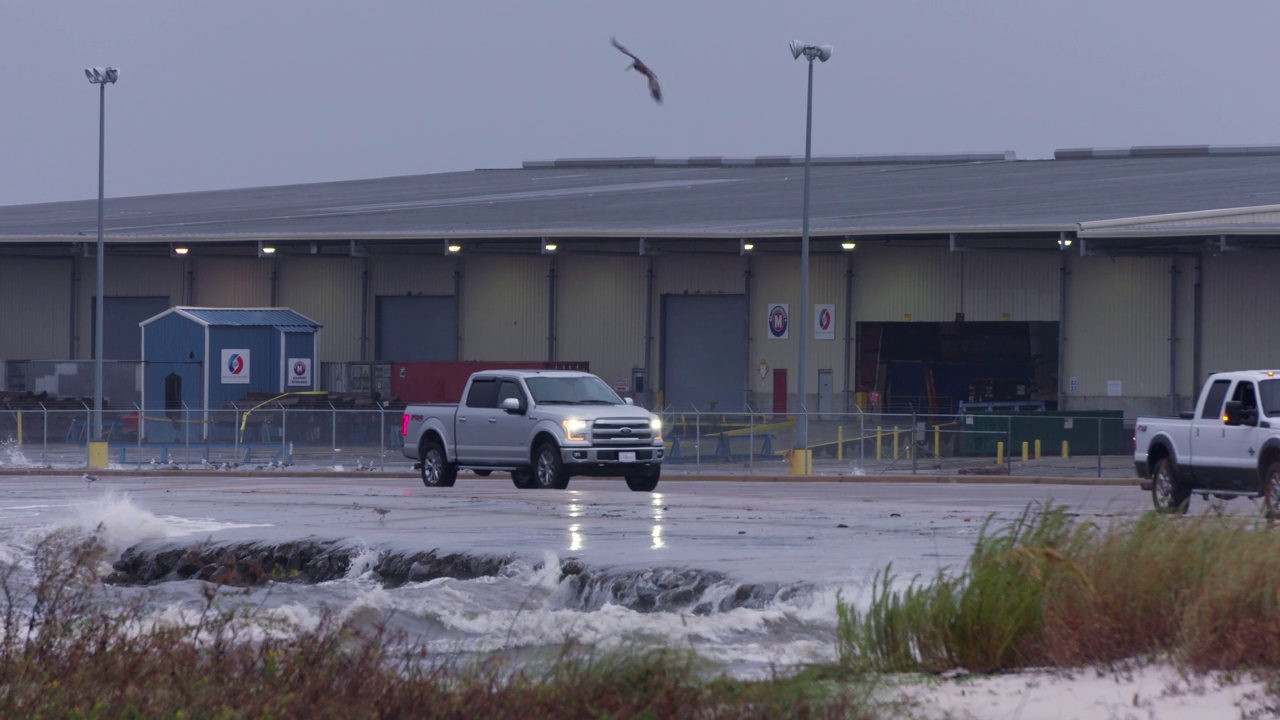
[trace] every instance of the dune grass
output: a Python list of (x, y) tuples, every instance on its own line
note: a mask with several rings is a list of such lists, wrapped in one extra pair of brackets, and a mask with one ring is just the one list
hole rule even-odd
[(1164, 516), (1150, 513), (1134, 521), (1103, 528), (1089, 522), (1075, 522), (1064, 507), (1029, 508), (1010, 528), (993, 530), (988, 521), (966, 566), (954, 576), (942, 572), (926, 583), (916, 578), (897, 591), (891, 565), (876, 576), (870, 606), (863, 612), (841, 600), (838, 605), (838, 662), (850, 672), (938, 672), (961, 668), (977, 673), (1047, 666), (1071, 667), (1158, 656), (1195, 671), (1248, 669), (1273, 673), (1280, 666), (1280, 533), (1272, 524), (1253, 518)]
[(37, 546), (35, 581), (20, 576), (14, 567), (1, 568), (0, 717), (14, 718), (432, 718), (887, 718), (854, 686), (811, 676), (778, 677), (761, 681), (739, 681), (714, 674), (691, 653), (667, 649), (600, 652), (567, 641), (556, 656), (537, 662), (512, 662), (499, 655), (465, 665), (430, 660), (427, 650), (381, 631), (361, 632), (328, 619), (313, 631), (273, 632), (250, 612), (218, 609), (227, 589), (208, 585), (202, 613), (186, 624), (155, 624), (139, 602), (125, 608), (106, 603), (99, 577), (103, 552), (97, 542), (60, 534)]

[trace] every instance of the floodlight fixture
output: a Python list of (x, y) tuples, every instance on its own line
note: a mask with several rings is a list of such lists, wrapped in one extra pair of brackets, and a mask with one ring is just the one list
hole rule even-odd
[(740, 240), (740, 255), (744, 255), (754, 249), (754, 243), (744, 240)]
[(557, 243), (546, 238), (542, 238), (541, 243), (541, 252), (544, 254), (554, 253), (558, 247)]
[(189, 253), (189, 249), (187, 246), (180, 245), (176, 246), (171, 246), (171, 255), (177, 257), (185, 256)]
[(790, 41), (789, 47), (794, 59), (799, 59), (802, 54), (811, 62), (816, 59), (822, 62), (829, 60), (833, 52), (833, 46), (829, 45), (814, 46), (805, 44), (803, 41), (797, 40)]
[(258, 257), (269, 257), (276, 253), (277, 248), (272, 245), (267, 244), (262, 241), (258, 241)]
[(1058, 240), (1057, 242), (1060, 249), (1067, 249), (1073, 244), (1073, 239), (1064, 237)]
[(849, 241), (845, 241), (840, 244), (841, 248), (846, 251), (850, 251), (856, 248), (856, 242)]
[(462, 249), (462, 245), (454, 243), (446, 242), (445, 249), (445, 255), (459, 254)]
[(114, 84), (118, 79), (119, 71), (117, 68), (109, 67), (104, 68), (96, 67), (84, 69), (86, 77), (91, 84)]

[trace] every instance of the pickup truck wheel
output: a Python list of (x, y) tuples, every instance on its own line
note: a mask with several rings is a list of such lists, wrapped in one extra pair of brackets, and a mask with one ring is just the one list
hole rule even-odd
[(566, 489), (569, 479), (569, 475), (562, 462), (558, 446), (551, 442), (545, 442), (536, 449), (534, 477), (537, 488), (544, 489)]
[(456, 483), (457, 466), (448, 462), (443, 448), (437, 440), (427, 441), (423, 449), (421, 458), (421, 474), (424, 487), (451, 487)]
[(1262, 492), (1264, 514), (1267, 520), (1280, 519), (1280, 460), (1269, 464), (1264, 477)]
[(1191, 493), (1185, 484), (1179, 482), (1176, 478), (1174, 465), (1171, 458), (1164, 457), (1157, 462), (1152, 475), (1152, 494), (1154, 506), (1157, 512), (1172, 514), (1183, 514), (1187, 512)]
[(639, 475), (629, 475), (625, 476), (626, 483), (630, 490), (638, 492), (652, 492), (656, 487), (660, 478), (660, 469), (647, 474)]
[(534, 486), (534, 475), (532, 469), (525, 467), (511, 471), (511, 476), (514, 486), (518, 489), (532, 489)]

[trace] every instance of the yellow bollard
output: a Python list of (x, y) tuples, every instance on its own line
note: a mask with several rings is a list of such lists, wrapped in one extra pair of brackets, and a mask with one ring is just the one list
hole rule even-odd
[(812, 454), (812, 450), (806, 449), (793, 449), (789, 451), (788, 459), (789, 463), (789, 474), (794, 475), (808, 475), (812, 473), (812, 467), (811, 462)]
[(22, 411), (17, 411), (16, 415), (17, 421), (17, 425), (16, 446), (20, 449), (23, 445), (23, 432)]
[(899, 440), (898, 427), (894, 425), (893, 430), (893, 457), (895, 460), (899, 458)]
[(843, 460), (843, 426), (837, 426), (837, 460)]
[(1004, 450), (1004, 442), (1000, 440), (997, 444), (997, 460), (996, 464), (999, 465), (1003, 464)]
[(1069, 459), (1069, 445), (1067, 440), (1062, 440), (1062, 459)]
[(1041, 440), (1036, 438), (1034, 445), (1034, 456), (1036, 460), (1041, 459)]
[(940, 452), (940, 428), (935, 427), (934, 440), (934, 453), (935, 457), (941, 457)]
[(88, 467), (95, 469), (104, 469), (108, 467), (108, 443), (104, 441), (90, 441), (88, 444)]
[(876, 432), (875, 459), (879, 462), (882, 458), (882, 428), (877, 425)]
[(1022, 461), (1025, 462), (1029, 459), (1029, 443), (1026, 441), (1022, 441)]

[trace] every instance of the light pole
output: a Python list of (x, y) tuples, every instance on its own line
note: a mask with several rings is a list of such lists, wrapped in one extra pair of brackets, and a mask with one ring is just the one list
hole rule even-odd
[(95, 311), (94, 376), (94, 407), (91, 438), (96, 441), (102, 440), (103, 370), (104, 296), (104, 261), (103, 218), (105, 123), (105, 84), (114, 84), (118, 78), (119, 70), (111, 67), (101, 68), (94, 67), (83, 70), (91, 84), (98, 84), (100, 92), (99, 144), (96, 271), (97, 291)]
[(813, 46), (794, 39), (789, 46), (794, 59), (804, 56), (808, 63), (808, 78), (805, 147), (802, 235), (801, 252), (801, 291), (799, 325), (799, 361), (797, 392), (801, 411), (794, 449), (804, 451), (804, 469), (807, 474), (810, 470), (808, 451), (808, 431), (809, 419), (806, 405), (807, 345), (808, 336), (812, 331), (808, 318), (809, 292), (809, 253), (811, 142), (813, 94), (813, 68), (815, 59), (825, 62), (830, 58), (833, 49), (831, 45)]

